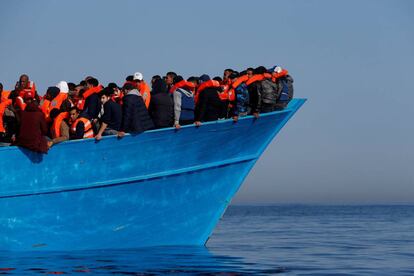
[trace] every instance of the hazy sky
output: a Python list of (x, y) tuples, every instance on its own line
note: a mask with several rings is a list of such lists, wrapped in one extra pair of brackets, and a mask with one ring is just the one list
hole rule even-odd
[(105, 85), (112, 80), (121, 84), (125, 76), (139, 70), (147, 80), (153, 75), (173, 70), (187, 77), (204, 73), (219, 75), (228, 67), (240, 70), (250, 66), (279, 64), (288, 69), (295, 80), (295, 95), (309, 100), (286, 126), (258, 162), (233, 202), (242, 203), (414, 203), (414, 86), (412, 82), (414, 70), (414, 1), (180, 1), (4, 1), (0, 2), (0, 80), (8, 90), (12, 87), (20, 74), (27, 73), (37, 84), (40, 95), (49, 86), (63, 80), (78, 82), (87, 75), (94, 75)]

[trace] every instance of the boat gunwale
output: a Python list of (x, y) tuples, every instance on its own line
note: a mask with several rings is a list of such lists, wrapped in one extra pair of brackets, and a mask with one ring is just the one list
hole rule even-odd
[[(288, 105), (284, 110), (276, 111), (260, 114), (260, 117), (264, 117), (271, 116), (275, 114), (279, 114), (291, 112), (297, 110), (296, 104), (306, 100), (307, 99), (295, 98), (290, 102), (296, 103), (295, 105), (291, 106)], [(83, 138), (85, 139), (69, 140), (55, 145), (52, 147), (58, 147), (70, 145), (76, 143), (83, 143), (90, 142), (99, 143), (99, 141), (96, 141), (95, 138)], [(165, 132), (173, 130), (174, 132), (179, 131), (174, 127), (168, 127), (166, 128), (148, 130), (140, 134), (136, 134), (126, 133), (123, 138), (116, 138), (118, 139), (122, 139), (126, 137), (133, 136), (138, 136), (144, 133), (152, 133)], [(181, 129), (190, 128), (190, 127), (201, 128), (205, 125), (210, 125), (226, 123), (233, 120), (232, 117), (228, 119), (224, 119), (213, 121), (207, 122), (203, 122), (201, 126), (198, 127), (193, 124), (182, 126), (181, 125)], [(0, 148), (0, 152), (2, 151), (15, 150), (19, 148), (19, 146), (5, 146)], [(254, 115), (247, 115), (249, 116), (239, 117), (238, 121), (254, 119)], [(112, 139), (116, 137), (116, 135), (110, 135), (106, 136), (103, 136), (101, 140)]]

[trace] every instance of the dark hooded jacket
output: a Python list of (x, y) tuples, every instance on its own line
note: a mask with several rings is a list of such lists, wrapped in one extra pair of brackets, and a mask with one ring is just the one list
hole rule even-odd
[(152, 86), (151, 97), (149, 108), (149, 112), (152, 119), (156, 128), (172, 127), (174, 120), (174, 105), (173, 100), (167, 89), (167, 85), (165, 81), (161, 79), (157, 79)]
[(120, 130), (125, 132), (137, 134), (155, 127), (149, 115), (144, 102), (137, 89), (133, 89), (128, 94), (123, 97), (122, 114), (122, 122)]
[(19, 132), (17, 136), (16, 145), (23, 147), (36, 152), (43, 153), (47, 153), (48, 149), (46, 137), (48, 129), (45, 117), (42, 111), (38, 107), (35, 103), (28, 103), (24, 111), (19, 111), (20, 125)]

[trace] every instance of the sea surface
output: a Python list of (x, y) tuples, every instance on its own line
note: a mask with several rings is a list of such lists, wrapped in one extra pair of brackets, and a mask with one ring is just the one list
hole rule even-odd
[(130, 250), (34, 253), (18, 253), (0, 252), (0, 274), (19, 275), (151, 275), (289, 275), (414, 275), (414, 206), (325, 206), (303, 205), (280, 205), (276, 206), (230, 206), (205, 247), (159, 247)]

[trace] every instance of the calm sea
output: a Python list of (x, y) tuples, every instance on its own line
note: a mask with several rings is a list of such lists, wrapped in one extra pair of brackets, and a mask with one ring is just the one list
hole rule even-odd
[(284, 275), (414, 275), (414, 206), (336, 206), (283, 205), (279, 206), (230, 206), (206, 247), (160, 247), (135, 250), (44, 253), (0, 253), (0, 274), (21, 275), (33, 274), (48, 275), (66, 274), (75, 275), (259, 275), (279, 274)]

